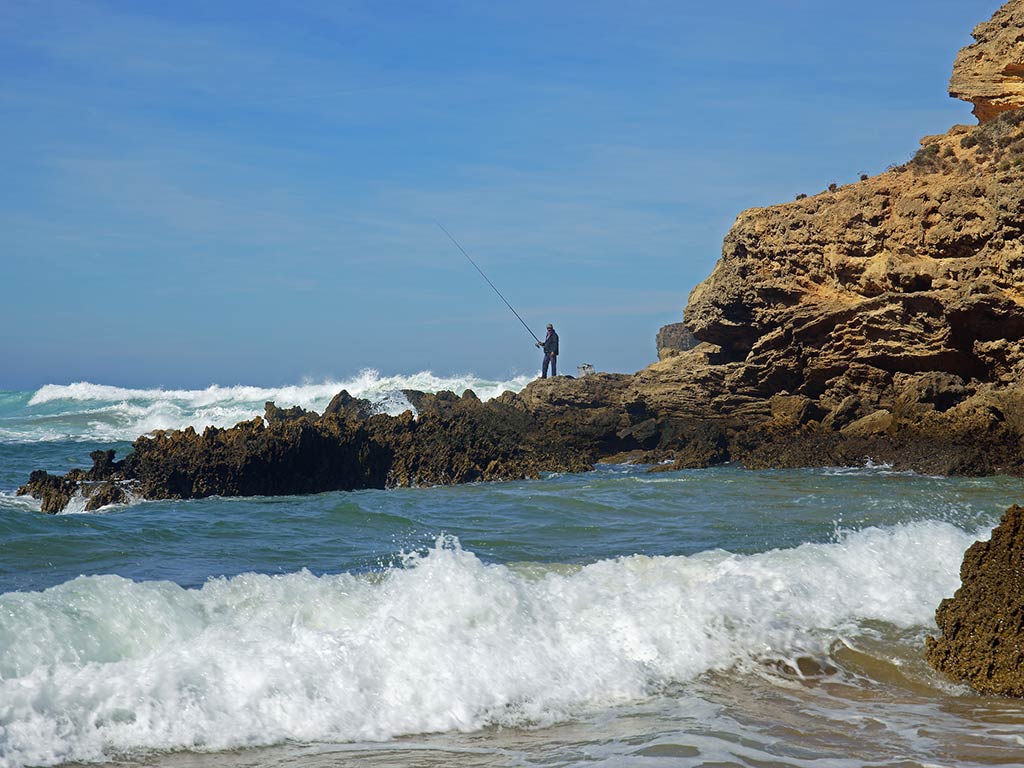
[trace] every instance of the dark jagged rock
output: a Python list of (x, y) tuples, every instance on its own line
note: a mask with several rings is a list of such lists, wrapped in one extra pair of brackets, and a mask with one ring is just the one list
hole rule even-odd
[(86, 511), (94, 511), (112, 504), (121, 504), (129, 502), (129, 496), (121, 485), (112, 481), (105, 481), (87, 490), (87, 496)]
[(35, 470), (30, 475), (26, 484), (18, 488), (17, 495), (29, 495), (41, 501), (41, 511), (45, 513), (54, 514), (64, 510), (78, 489), (81, 477), (85, 474), (79, 470), (74, 470), (66, 476), (54, 476), (43, 470)]
[(114, 460), (115, 450), (98, 450), (91, 452), (90, 457), (93, 461), (93, 466), (86, 474), (86, 479), (94, 481), (105, 480), (118, 474), (122, 468), (122, 464)]
[(265, 403), (264, 418), (268, 424), (290, 421), (294, 421), (307, 418), (316, 418), (318, 414), (306, 410), (298, 406), (294, 406), (286, 409), (279, 408), (272, 402), (269, 401)]
[(552, 440), (529, 413), (497, 400), (482, 404), (471, 392), (458, 397), (448, 391), (414, 398), (420, 415), (413, 421), (410, 413), (401, 418), (374, 416), (369, 422), (377, 440), (389, 446), (393, 455), (388, 485), (415, 485), (442, 484), (535, 477), (542, 471), (581, 471), (591, 468), (594, 455), (572, 447), (563, 440)]
[[(268, 402), (264, 417), (223, 430), (161, 432), (136, 440), (132, 452), (118, 463), (109, 452), (93, 456), (93, 469), (56, 477), (35, 473), (21, 491), (41, 497), (45, 510), (60, 509), (83, 484), (111, 481), (146, 498), (190, 498), (210, 495), (275, 494), (533, 477), (539, 472), (583, 469), (598, 461), (633, 461), (680, 468), (735, 462), (752, 468), (865, 464), (868, 460), (933, 474), (1024, 474), (1024, 132), (1024, 111), (1000, 95), (999, 113), (978, 126), (956, 126), (944, 135), (926, 137), (914, 159), (881, 175), (782, 205), (743, 211), (726, 237), (721, 258), (710, 276), (693, 290), (682, 323), (664, 327), (658, 339), (661, 360), (636, 373), (546, 378), (482, 404), (474, 394), (403, 392), (414, 410), (400, 416), (375, 413), (372, 404), (340, 391), (321, 416), (297, 407), (282, 409)], [(1024, 0), (1012, 0), (978, 39), (990, 59), (1018, 49), (1004, 28), (1024, 7)], [(974, 84), (991, 96), (987, 74)]]
[[(137, 439), (128, 457), (115, 462), (111, 452), (95, 452), (92, 470), (75, 470), (60, 478), (37, 471), (19, 491), (41, 498), (44, 512), (60, 511), (79, 490), (91, 504), (115, 503), (125, 491), (148, 499), (251, 495), (274, 495), (525, 478), (546, 471), (583, 471), (598, 461), (634, 461), (679, 469), (703, 467), (730, 461), (752, 468), (857, 465), (871, 461), (932, 474), (1024, 474), (1024, 393), (969, 381), (943, 373), (904, 375), (880, 387), (869, 375), (850, 378), (838, 407), (829, 412), (807, 395), (776, 394), (759, 410), (729, 417), (687, 412), (660, 405), (650, 391), (636, 386), (642, 375), (598, 374), (580, 379), (565, 377), (535, 381), (523, 390), (483, 403), (471, 392), (405, 393), (419, 415), (366, 414), (368, 406), (353, 398), (335, 399), (340, 405), (324, 415), (267, 407), (268, 418), (243, 422), (230, 429), (160, 431)], [(103, 481), (114, 484), (104, 492), (106, 501), (91, 501), (96, 486)]]
[(961, 586), (953, 597), (942, 601), (936, 612), (936, 619), (941, 635), (927, 640), (926, 658), (934, 668), (982, 693), (1024, 697), (1024, 507), (1014, 506), (1005, 512), (989, 541), (978, 541), (966, 551), (961, 568)]
[(330, 402), (324, 412), (324, 416), (336, 416), (360, 419), (368, 418), (374, 411), (372, 403), (367, 400), (353, 397), (345, 390), (341, 390)]
[(129, 455), (117, 463), (112, 451), (95, 452), (91, 471), (74, 470), (61, 478), (37, 470), (19, 492), (40, 498), (44, 512), (60, 512), (77, 492), (86, 498), (89, 509), (126, 500), (129, 492), (148, 499), (184, 499), (221, 496), (305, 494), (325, 491), (457, 483), (535, 477), (542, 471), (582, 471), (591, 468), (597, 454), (571, 431), (547, 427), (542, 419), (517, 404), (517, 396), (483, 403), (469, 390), (460, 397), (450, 392), (406, 394), (419, 412), (415, 418), (410, 410), (399, 416), (372, 413), (372, 406), (343, 392), (334, 398), (323, 416), (297, 408), (281, 409), (268, 402), (265, 416), (225, 429), (210, 427), (199, 433), (194, 429), (155, 432), (136, 440)]
[(17, 495), (29, 495), (40, 500), (42, 513), (54, 514), (63, 511), (78, 493), (86, 500), (86, 511), (92, 511), (108, 504), (126, 502), (128, 497), (117, 481), (123, 478), (124, 462), (114, 461), (115, 450), (96, 450), (89, 455), (94, 465), (88, 470), (74, 469), (63, 476), (52, 475), (43, 470), (32, 471), (26, 484), (18, 488)]
[(384, 487), (389, 465), (386, 447), (373, 443), (365, 425), (333, 417), (315, 418), (307, 417), (274, 421), (266, 425), (260, 417), (228, 429), (207, 428), (201, 435), (191, 428), (169, 432), (161, 431), (135, 441), (132, 452), (124, 461), (126, 474), (144, 498), (199, 498), (208, 496), (277, 495)]

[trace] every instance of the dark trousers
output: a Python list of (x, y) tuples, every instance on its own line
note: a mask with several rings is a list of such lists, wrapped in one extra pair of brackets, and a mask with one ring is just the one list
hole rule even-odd
[(551, 369), (551, 376), (557, 376), (557, 356), (558, 355), (546, 352), (544, 356), (542, 367), (542, 378), (547, 378), (549, 362)]

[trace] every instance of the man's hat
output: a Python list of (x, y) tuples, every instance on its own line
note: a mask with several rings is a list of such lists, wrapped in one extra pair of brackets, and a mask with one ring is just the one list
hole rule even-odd
[(547, 328), (549, 329), (553, 329), (553, 325), (549, 323), (548, 325), (547, 323)]

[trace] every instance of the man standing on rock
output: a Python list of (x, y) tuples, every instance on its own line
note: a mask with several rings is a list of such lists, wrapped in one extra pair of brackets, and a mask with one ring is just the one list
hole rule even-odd
[(547, 378), (548, 367), (550, 363), (552, 377), (557, 376), (557, 356), (559, 353), (559, 338), (550, 322), (547, 326), (547, 334), (543, 343), (537, 341), (536, 346), (543, 349), (544, 353), (541, 378)]

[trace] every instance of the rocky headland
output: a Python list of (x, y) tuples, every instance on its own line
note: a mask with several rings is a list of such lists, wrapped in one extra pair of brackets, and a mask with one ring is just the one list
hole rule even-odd
[[(93, 453), (93, 466), (56, 477), (38, 469), (18, 492), (40, 498), (43, 512), (58, 512), (79, 494), (90, 509), (132, 498), (163, 499), (285, 494), (527, 478), (546, 471), (583, 471), (602, 460), (656, 465), (652, 471), (738, 463), (751, 468), (861, 465), (871, 460), (931, 474), (1024, 474), (1024, 0), (1012, 0), (974, 30), (975, 43), (959, 52), (949, 94), (972, 102), (979, 123), (924, 138), (915, 157), (878, 175), (779, 205), (743, 211), (725, 239), (721, 257), (711, 275), (693, 290), (681, 320), (657, 334), (658, 361), (634, 375), (608, 374), (540, 380), (484, 403), (473, 394), (405, 392), (414, 410), (395, 416), (373, 412), (371, 404), (340, 392), (322, 414), (267, 403), (264, 415), (227, 429), (160, 431), (139, 438), (121, 461), (110, 450)], [(927, 655), (935, 668), (984, 692), (1024, 696), (1024, 590), (1024, 509), (1013, 507), (988, 542), (974, 544), (963, 561), (961, 589), (936, 612), (941, 636), (929, 641)]]
[(914, 158), (877, 176), (783, 204), (743, 211), (725, 239), (721, 257), (710, 276), (693, 290), (681, 320), (657, 334), (658, 361), (634, 375), (607, 374), (539, 380), (483, 404), (471, 393), (406, 393), (417, 411), (395, 416), (371, 413), (370, 404), (340, 393), (322, 415), (268, 404), (265, 415), (232, 428), (159, 432), (138, 438), (124, 460), (99, 451), (92, 468), (57, 477), (37, 470), (21, 490), (41, 499), (44, 512), (58, 512), (78, 492), (92, 508), (130, 494), (147, 498), (192, 498), (213, 495), (280, 494), (531, 477), (542, 471), (582, 470), (599, 461), (626, 460), (677, 468), (702, 467), (729, 461), (755, 468), (862, 464), (870, 460), (933, 474), (1024, 474), (1024, 68), (1024, 0), (1012, 0), (973, 32), (977, 42), (961, 51), (954, 66), (950, 94), (973, 102), (980, 123), (924, 138)]

